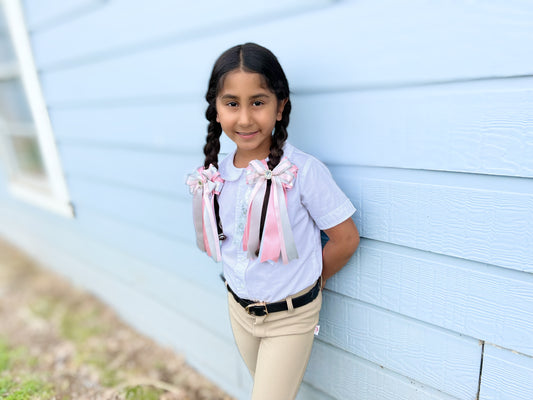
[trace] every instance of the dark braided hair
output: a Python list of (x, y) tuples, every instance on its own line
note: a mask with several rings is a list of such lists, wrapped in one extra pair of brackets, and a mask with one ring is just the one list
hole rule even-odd
[[(270, 151), (268, 158), (268, 166), (271, 171), (278, 165), (283, 156), (283, 147), (288, 136), (287, 129), (291, 108), (289, 84), (282, 68), (275, 55), (268, 49), (254, 43), (247, 43), (230, 48), (222, 53), (215, 63), (210, 78), (206, 98), (208, 105), (205, 115), (209, 123), (207, 130), (206, 143), (203, 149), (205, 156), (204, 167), (208, 168), (211, 163), (218, 168), (218, 155), (220, 148), (221, 125), (217, 122), (216, 99), (219, 92), (223, 85), (226, 75), (230, 72), (236, 70), (260, 74), (266, 82), (267, 86), (276, 96), (279, 102), (286, 100), (281, 120), (276, 122), (271, 142)], [(262, 234), (270, 190), (270, 180), (268, 180), (261, 222), (260, 235)], [(215, 195), (215, 212), (219, 229), (219, 236), (223, 239), (222, 229), (219, 216), (217, 199)]]

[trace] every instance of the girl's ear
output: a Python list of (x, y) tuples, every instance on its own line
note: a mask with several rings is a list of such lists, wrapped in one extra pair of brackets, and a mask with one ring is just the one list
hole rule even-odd
[(278, 106), (277, 121), (281, 121), (284, 108), (288, 100), (288, 98), (286, 98), (279, 102)]
[(216, 118), (216, 122), (220, 123), (219, 118), (219, 116), (217, 112)]

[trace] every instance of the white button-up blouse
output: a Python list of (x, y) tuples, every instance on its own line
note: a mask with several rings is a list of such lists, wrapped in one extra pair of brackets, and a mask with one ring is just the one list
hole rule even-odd
[(287, 208), (294, 239), (299, 257), (285, 265), (281, 260), (262, 262), (257, 258), (253, 260), (248, 259), (247, 254), (242, 248), (242, 242), (252, 185), (247, 185), (245, 169), (235, 167), (233, 163), (235, 151), (228, 155), (219, 163), (219, 171), (225, 182), (219, 197), (221, 223), (226, 239), (221, 242), (221, 250), (224, 275), (228, 284), (239, 297), (252, 300), (271, 302), (280, 300), (300, 291), (314, 283), (320, 277), (322, 270), (322, 251), (320, 231), (335, 226), (349, 218), (356, 210), (351, 202), (336, 184), (326, 166), (315, 158), (286, 143), (284, 147), (284, 155), (299, 168), (293, 188), (287, 190)]

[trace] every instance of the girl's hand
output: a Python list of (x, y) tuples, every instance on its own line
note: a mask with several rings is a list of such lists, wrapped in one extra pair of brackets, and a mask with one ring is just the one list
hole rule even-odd
[(359, 233), (355, 224), (351, 217), (346, 220), (331, 228), (324, 231), (330, 239), (323, 248), (323, 260), (322, 283), (322, 288), (325, 284), (326, 280), (339, 271), (348, 261), (354, 253), (359, 245), (360, 239)]

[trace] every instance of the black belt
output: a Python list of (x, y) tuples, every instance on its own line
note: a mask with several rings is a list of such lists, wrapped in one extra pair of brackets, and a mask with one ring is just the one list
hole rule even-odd
[[(275, 312), (288, 310), (287, 301), (283, 300), (275, 303), (258, 302), (251, 300), (240, 298), (230, 287), (226, 282), (224, 277), (221, 275), (222, 280), (225, 282), (228, 290), (239, 304), (251, 315), (260, 316)], [(320, 291), (320, 278), (313, 287), (313, 288), (304, 294), (292, 299), (293, 308), (297, 308), (306, 305), (315, 299), (318, 295)]]

